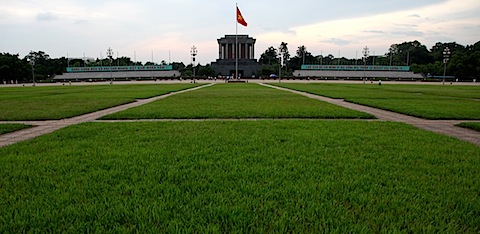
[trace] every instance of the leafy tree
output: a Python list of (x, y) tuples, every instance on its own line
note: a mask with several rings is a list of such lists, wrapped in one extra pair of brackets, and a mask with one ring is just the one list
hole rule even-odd
[(459, 78), (464, 79), (480, 79), (480, 41), (472, 45), (467, 45), (464, 50), (457, 50), (456, 52), (454, 49), (451, 55), (451, 59), (448, 62), (447, 70), (447, 74), (452, 74)]
[(198, 71), (201, 66), (200, 64), (197, 64), (194, 68), (192, 64), (188, 64), (184, 69), (180, 70), (180, 74), (181, 73), (183, 77), (193, 77), (193, 69), (195, 69), (195, 76), (197, 76), (199, 75)]
[(278, 76), (279, 68), (280, 64), (271, 65), (263, 64), (259, 72), (259, 75), (262, 77), (268, 77), (272, 74), (277, 74)]
[(183, 71), (181, 70), (185, 69), (185, 64), (182, 62), (174, 62), (172, 63), (171, 63), (173, 70)]
[(323, 64), (328, 65), (332, 65), (335, 58), (332, 54), (328, 54), (327, 56), (323, 58)]
[(193, 75), (193, 68), (192, 64), (188, 64), (188, 65), (183, 68), (184, 69), (179, 70), (182, 76), (185, 77), (192, 77)]
[(279, 52), (282, 57), (281, 60), (282, 58), (285, 65), (290, 58), (290, 56), (288, 48), (288, 43), (284, 42), (282, 42), (279, 47)]
[(27, 60), (32, 61), (30, 60), (35, 60), (35, 62), (40, 64), (45, 62), (46, 61), (50, 59), (50, 56), (44, 52), (42, 51), (40, 51), (36, 52), (32, 51), (27, 55), (26, 56)]
[(24, 58), (32, 64), (33, 62), (33, 67), (35, 71), (35, 78), (40, 80), (41, 79), (45, 79), (50, 77), (53, 73), (49, 68), (50, 56), (44, 52), (40, 51), (36, 52), (32, 51), (27, 55)]
[(31, 78), (31, 68), (26, 59), (21, 60), (18, 54), (0, 53), (0, 83), (13, 81), (24, 82)]
[(118, 64), (120, 66), (130, 66), (134, 64), (134, 62), (130, 59), (132, 58), (128, 57), (122, 56), (122, 57), (115, 59), (117, 60), (115, 64)]
[(307, 51), (307, 49), (304, 45), (297, 47), (296, 55), (288, 61), (288, 65), (291, 69), (291, 71), (301, 69), (301, 65), (304, 64), (317, 64), (318, 62), (317, 58), (314, 57), (311, 53)]
[(420, 64), (424, 64), (432, 62), (433, 60), (426, 46), (416, 40), (411, 42), (404, 42), (400, 44), (394, 44), (390, 47), (389, 51), (393, 56), (392, 60), (394, 65), (403, 65)]
[(260, 57), (259, 61), (261, 64), (268, 65), (280, 64), (278, 57), (277, 49), (272, 46), (270, 46)]
[(69, 59), (68, 64), (69, 67), (82, 67), (86, 66), (86, 64), (84, 60), (82, 59), (75, 58), (73, 59)]
[(198, 76), (211, 76), (211, 77), (215, 76), (215, 72), (212, 67), (208, 64), (205, 66), (200, 66), (198, 70)]
[(275, 47), (271, 46), (261, 55), (259, 62), (263, 65), (262, 66), (259, 72), (259, 75), (264, 77), (268, 77), (272, 74), (277, 74), (279, 70), (280, 64), (280, 59), (278, 51)]
[(465, 51), (465, 46), (460, 45), (455, 42), (446, 43), (438, 42), (431, 48), (431, 54), (434, 61), (441, 61), (444, 59), (444, 55), (443, 54), (445, 49), (448, 47), (448, 48), (452, 54)]
[(50, 59), (48, 63), (48, 67), (47, 71), (51, 78), (52, 77), (56, 75), (59, 75), (63, 74), (66, 70), (68, 59), (64, 57), (60, 57), (62, 58), (58, 58)]
[[(478, 42), (473, 45), (467, 45), (466, 47), (455, 42), (443, 43), (438, 41), (429, 51), (432, 61), (428, 63), (424, 63), (412, 64), (411, 68), (412, 71), (434, 76), (442, 76), (445, 70), (447, 77), (452, 75), (460, 79), (478, 79), (480, 75), (480, 42)], [(448, 47), (450, 51), (449, 59), (446, 65), (444, 62), (444, 50)]]

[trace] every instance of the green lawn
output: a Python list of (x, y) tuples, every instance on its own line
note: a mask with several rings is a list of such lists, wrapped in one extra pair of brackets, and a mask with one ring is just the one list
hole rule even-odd
[(0, 124), (0, 134), (3, 134), (12, 132), (20, 130), (26, 128), (30, 127), (32, 126), (20, 124)]
[(73, 233), (134, 232), (145, 233), (186, 232), (311, 233), (335, 232), (350, 233), (404, 232), (409, 233), (479, 233), (480, 226), (480, 148), (451, 138), (424, 131), (399, 123), (351, 121), (276, 120), (272, 121), (234, 121), (111, 123), (90, 123), (72, 126), (32, 140), (0, 148), (0, 233), (49, 232), (69, 232)]
[(147, 98), (164, 94), (196, 86), (198, 84), (163, 84), (161, 85), (99, 85), (77, 86), (61, 86), (39, 87), (12, 87), (0, 89), (0, 120), (40, 120), (59, 119), (71, 117), (135, 101), (137, 99)]
[(466, 122), (464, 123), (459, 124), (456, 126), (467, 128), (478, 131), (480, 132), (480, 122)]
[(480, 119), (480, 86), (454, 86), (424, 85), (384, 85), (380, 86), (376, 85), (350, 84), (333, 84), (311, 83), (307, 84), (291, 83), (275, 83), (274, 85), (293, 89), (334, 98), (341, 98), (347, 101), (414, 116), (429, 119)]
[(171, 119), (186, 118), (202, 119), (209, 118), (375, 118), (368, 114), (348, 109), (287, 92), (261, 86), (257, 84), (216, 84), (216, 85), (190, 92), (177, 95), (152, 103), (103, 117), (102, 119), (162, 119), (167, 118)]

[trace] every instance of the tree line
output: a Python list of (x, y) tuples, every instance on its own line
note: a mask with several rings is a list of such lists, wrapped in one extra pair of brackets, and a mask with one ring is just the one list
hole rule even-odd
[[(81, 67), (104, 66), (137, 66), (160, 65), (168, 65), (164, 60), (158, 64), (150, 61), (145, 63), (133, 61), (129, 57), (107, 58), (93, 60), (76, 58), (67, 58), (63, 57), (59, 58), (51, 58), (49, 55), (42, 51), (33, 51), (21, 59), (18, 54), (0, 53), (0, 82), (13, 83), (20, 82), (18, 83), (33, 82), (33, 75), (36, 81), (47, 81), (52, 79), (56, 75), (60, 75), (66, 72), (66, 67)], [(187, 77), (192, 76), (194, 68), (196, 76), (215, 76), (215, 73), (209, 64), (203, 66), (198, 64), (194, 67), (192, 64), (186, 65), (182, 62), (174, 62), (170, 64), (174, 70), (177, 70), (181, 72), (182, 76)]]
[[(406, 66), (410, 66), (412, 71), (416, 73), (421, 73), (427, 76), (443, 76), (444, 68), (444, 59), (448, 59), (446, 65), (446, 74), (461, 79), (476, 79), (480, 78), (480, 41), (472, 45), (463, 46), (455, 42), (444, 43), (439, 42), (429, 49), (418, 41), (405, 42), (398, 44), (392, 44), (385, 55), (367, 56), (365, 62), (362, 55), (358, 58), (351, 59), (343, 57), (337, 58), (331, 54), (325, 55), (314, 55), (308, 51), (304, 45), (297, 47), (295, 56), (291, 57), (289, 52), (287, 42), (282, 42), (277, 49), (274, 45), (269, 47), (261, 55), (259, 61), (262, 65), (260, 72), (260, 76), (267, 76), (271, 74), (279, 74), (280, 71), (282, 76), (292, 76), (293, 71), (300, 69), (302, 64), (343, 65), (359, 65)], [(447, 47), (449, 52), (445, 53)]]
[[(331, 54), (325, 55), (312, 55), (304, 45), (298, 46), (294, 56), (289, 55), (288, 43), (282, 41), (278, 47), (270, 46), (261, 55), (259, 61), (262, 65), (259, 76), (267, 76), (280, 73), (283, 77), (292, 75), (294, 71), (300, 69), (302, 64), (345, 65), (365, 64), (370, 65), (381, 65), (410, 66), (413, 72), (434, 76), (442, 76), (444, 71), (444, 59), (448, 58), (446, 69), (446, 74), (461, 79), (480, 79), (480, 41), (472, 45), (461, 45), (454, 42), (443, 43), (439, 42), (429, 49), (417, 40), (398, 44), (392, 44), (385, 55), (368, 56), (365, 62), (362, 57), (353, 59), (342, 57), (336, 58)], [(89, 62), (83, 59), (52, 58), (43, 51), (33, 51), (21, 59), (18, 54), (0, 53), (0, 82), (32, 82), (34, 73), (36, 80), (50, 80), (56, 75), (63, 74), (68, 66), (72, 67), (95, 66), (109, 66), (111, 61), (112, 66), (149, 65), (159, 65), (152, 62), (141, 63), (132, 60), (128, 57), (97, 59)], [(191, 64), (186, 65), (182, 62), (171, 63), (174, 70), (179, 70), (185, 78), (193, 75), (193, 68), (197, 76), (216, 76), (215, 72), (209, 64), (203, 66), (198, 63), (195, 67)], [(166, 65), (166, 61), (161, 61), (160, 65)], [(446, 47), (450, 52), (445, 55)]]

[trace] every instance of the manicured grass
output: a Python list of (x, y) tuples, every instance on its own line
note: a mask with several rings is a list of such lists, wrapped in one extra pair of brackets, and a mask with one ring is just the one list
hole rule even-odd
[(30, 127), (29, 125), (17, 124), (0, 124), (0, 134), (3, 134), (12, 132), (20, 130), (26, 128)]
[(230, 121), (119, 123), (90, 123), (72, 126), (44, 136), (0, 149), (0, 233), (47, 232), (95, 233), (112, 232), (164, 233), (169, 232), (264, 233), (268, 232), (291, 233), (312, 233), (335, 232), (344, 233), (421, 232), (476, 233), (480, 232), (480, 148), (451, 138), (420, 130), (404, 124), (384, 122), (287, 120), (270, 121)]
[(455, 126), (457, 126), (465, 128), (468, 128), (473, 130), (480, 131), (480, 122), (464, 122), (466, 123), (462, 123)]
[(196, 86), (196, 84), (163, 84), (161, 85), (98, 85), (76, 86), (27, 87), (18, 87), (2, 88), (0, 91), (0, 120), (38, 120), (59, 119), (71, 117), (135, 101), (137, 99), (147, 98), (164, 94)]
[(198, 90), (177, 95), (152, 103), (103, 117), (102, 119), (133, 119), (192, 118), (202, 119), (207, 118), (375, 118), (368, 114), (348, 109), (287, 92), (261, 86), (257, 84), (216, 84), (216, 85)]
[(274, 85), (321, 95), (334, 98), (342, 98), (347, 101), (419, 117), (429, 119), (480, 119), (480, 86), (450, 86), (428, 85), (382, 85), (382, 86), (366, 84), (333, 84), (311, 83), (307, 84), (289, 83), (275, 83)]

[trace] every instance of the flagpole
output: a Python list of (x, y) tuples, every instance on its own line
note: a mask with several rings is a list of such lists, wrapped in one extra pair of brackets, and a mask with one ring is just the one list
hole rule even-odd
[[(235, 13), (236, 17), (235, 21), (236, 23), (236, 29), (235, 46), (235, 60), (236, 58), (235, 65), (235, 78), (238, 79), (238, 25), (237, 12)], [(236, 10), (235, 8), (236, 12), (238, 8), (238, 3), (236, 3)]]

